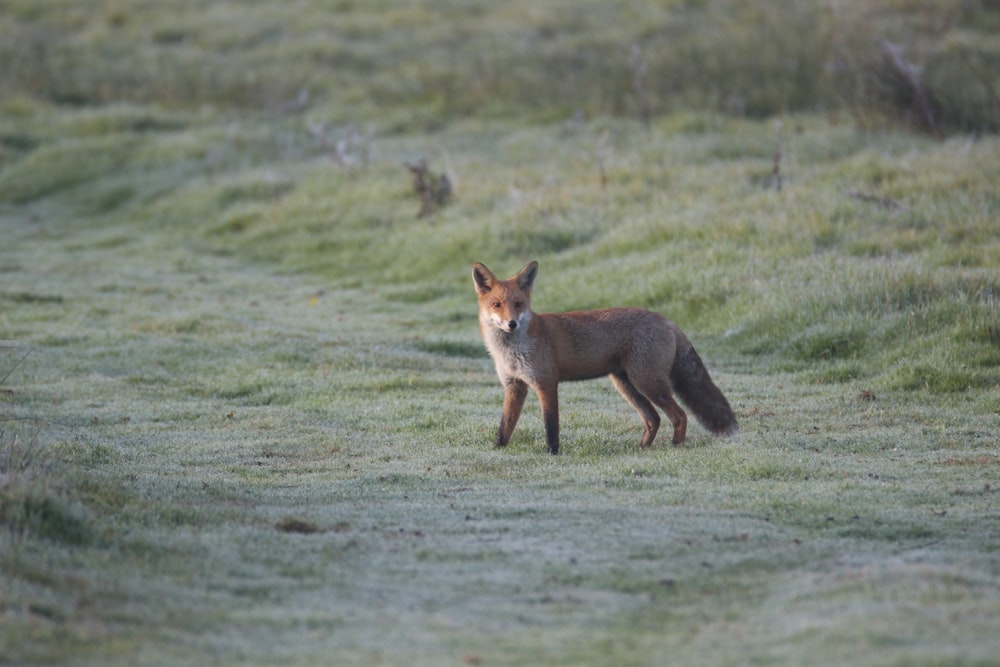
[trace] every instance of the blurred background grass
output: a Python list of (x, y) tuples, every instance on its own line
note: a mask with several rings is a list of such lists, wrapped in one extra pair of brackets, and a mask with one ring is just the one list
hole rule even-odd
[(216, 107), (274, 112), (321, 107), (339, 122), (358, 121), (376, 112), (389, 115), (398, 131), (433, 128), (463, 116), (545, 119), (582, 115), (646, 116), (696, 109), (757, 117), (800, 111), (841, 111), (864, 123), (908, 123), (936, 133), (996, 131), (1000, 125), (1000, 7), (995, 0), (877, 0), (741, 2), (722, 0), (488, 2), (484, 0), (397, 2), (391, 0), (277, 3), (182, 0), (154, 3), (9, 0), (0, 15), (0, 92), (6, 98), (22, 94), (59, 104), (83, 106), (127, 102), (174, 108)]
[[(994, 142), (974, 140), (997, 129), (1000, 80), (1000, 5), (993, 1), (693, 2), (308, 2), (12, 2), (5, 3), (0, 22), (0, 199), (39, 217), (64, 217), (72, 225), (109, 228), (100, 242), (126, 250), (134, 237), (155, 234), (195, 249), (323, 276), (341, 287), (380, 286), (388, 300), (441, 307), (447, 327), (466, 316), (468, 295), (457, 292), (473, 258), (510, 272), (536, 256), (543, 260), (540, 307), (555, 310), (626, 302), (662, 310), (696, 330), (732, 337), (735, 348), (781, 370), (812, 368), (817, 379), (878, 378), (888, 386), (958, 390), (997, 383), (997, 215), (1000, 166)], [(415, 199), (401, 164), (423, 154), (456, 181), (456, 201), (429, 219), (413, 223)]]

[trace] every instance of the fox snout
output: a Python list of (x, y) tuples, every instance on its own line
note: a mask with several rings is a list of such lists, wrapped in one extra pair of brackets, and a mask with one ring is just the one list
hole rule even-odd
[(510, 333), (514, 331), (518, 328), (519, 324), (518, 320), (514, 319), (505, 320), (501, 319), (497, 319), (495, 322), (499, 329), (506, 333)]

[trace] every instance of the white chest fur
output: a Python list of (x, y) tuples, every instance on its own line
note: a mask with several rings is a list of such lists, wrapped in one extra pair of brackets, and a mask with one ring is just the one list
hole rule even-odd
[(532, 346), (532, 342), (525, 327), (510, 333), (506, 333), (493, 326), (484, 329), (484, 339), (485, 345), (495, 364), (498, 376), (503, 383), (513, 379), (519, 379), (531, 385), (536, 385), (536, 374), (530, 359)]

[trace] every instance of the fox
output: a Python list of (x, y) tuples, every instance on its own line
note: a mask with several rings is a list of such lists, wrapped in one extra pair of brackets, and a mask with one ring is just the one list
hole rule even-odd
[(548, 453), (558, 455), (560, 444), (558, 390), (559, 382), (585, 380), (608, 376), (616, 389), (639, 414), (644, 428), (639, 448), (650, 448), (662, 422), (654, 406), (661, 408), (673, 426), (672, 445), (681, 445), (686, 437), (687, 415), (674, 398), (675, 392), (706, 429), (717, 435), (737, 435), (738, 423), (729, 402), (714, 382), (689, 339), (672, 320), (644, 308), (622, 307), (559, 313), (535, 313), (531, 307), (531, 295), (538, 272), (538, 262), (533, 260), (512, 277), (502, 281), (482, 263), (474, 262), (472, 274), (478, 299), (480, 332), (504, 390), (502, 415), (495, 442), (497, 449), (508, 444), (522, 411), (529, 387), (536, 392), (541, 405)]

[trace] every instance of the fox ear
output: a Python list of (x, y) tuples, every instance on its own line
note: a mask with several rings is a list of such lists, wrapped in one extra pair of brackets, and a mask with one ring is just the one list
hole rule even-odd
[(538, 261), (532, 261), (521, 270), (515, 277), (520, 288), (526, 291), (530, 292), (537, 275), (538, 267)]
[(473, 271), (472, 273), (476, 291), (481, 294), (485, 294), (491, 290), (493, 285), (497, 282), (496, 276), (483, 264), (476, 261), (473, 265)]

